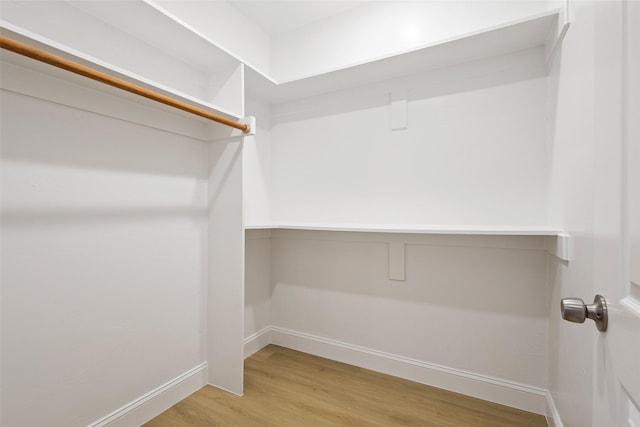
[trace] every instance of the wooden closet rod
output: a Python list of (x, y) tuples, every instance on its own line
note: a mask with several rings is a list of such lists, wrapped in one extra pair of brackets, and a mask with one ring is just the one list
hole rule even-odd
[(107, 74), (66, 59), (22, 43), (4, 36), (0, 36), (0, 47), (28, 57), (97, 81), (155, 101), (208, 119), (240, 130), (245, 133), (249, 133), (249, 126), (199, 108), (186, 103)]

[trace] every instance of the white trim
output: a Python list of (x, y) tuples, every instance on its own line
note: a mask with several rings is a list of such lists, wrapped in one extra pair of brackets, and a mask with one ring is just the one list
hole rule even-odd
[(326, 338), (278, 327), (271, 327), (271, 340), (273, 344), (297, 350), (406, 379), (519, 409), (543, 415), (545, 414), (545, 406), (546, 390), (535, 387), (456, 369), (362, 347)]
[(156, 416), (201, 388), (207, 384), (207, 362), (203, 363), (182, 374), (177, 377), (133, 401), (125, 405), (99, 420), (89, 425), (89, 427), (118, 427), (139, 426)]
[(272, 342), (271, 337), (271, 332), (272, 328), (269, 326), (249, 336), (244, 339), (244, 357), (245, 359), (249, 357)]
[(547, 391), (546, 396), (546, 417), (549, 427), (564, 427), (563, 423), (554, 401), (553, 397), (549, 391)]

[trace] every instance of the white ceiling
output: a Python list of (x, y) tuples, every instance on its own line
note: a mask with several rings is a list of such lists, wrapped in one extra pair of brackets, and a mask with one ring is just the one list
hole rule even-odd
[(370, 2), (366, 0), (226, 0), (234, 7), (270, 35), (281, 33), (305, 26), (311, 23), (352, 9)]

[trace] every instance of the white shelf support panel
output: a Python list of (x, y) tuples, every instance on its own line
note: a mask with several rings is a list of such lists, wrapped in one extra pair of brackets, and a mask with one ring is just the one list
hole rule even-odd
[(549, 253), (564, 261), (573, 261), (573, 245), (572, 240), (569, 234), (565, 233), (560, 233), (554, 236), (545, 236), (545, 250)]
[(389, 241), (389, 279), (397, 281), (405, 281), (405, 272), (406, 268), (405, 259), (405, 253), (406, 245), (404, 241)]
[(408, 100), (407, 89), (403, 90), (394, 90), (391, 94), (390, 116), (391, 124), (391, 130), (395, 131), (408, 129)]

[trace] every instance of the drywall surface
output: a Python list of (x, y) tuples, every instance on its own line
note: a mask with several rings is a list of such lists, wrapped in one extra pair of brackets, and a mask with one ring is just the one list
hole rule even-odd
[(574, 259), (567, 263), (550, 256), (549, 261), (549, 390), (564, 426), (592, 426), (592, 409), (594, 341), (597, 331), (590, 325), (572, 324), (561, 319), (559, 307), (561, 297), (579, 297), (588, 301), (593, 297), (594, 257), (594, 223), (595, 153), (594, 123), (596, 118), (594, 90), (595, 86), (595, 8), (593, 2), (573, 2), (572, 24), (561, 48), (554, 60), (549, 80), (549, 90), (550, 113), (549, 216), (551, 221), (563, 227), (573, 238)]
[[(9, 91), (2, 90), (2, 426), (86, 426), (199, 365), (205, 361), (205, 328), (207, 185), (207, 146), (201, 141), (134, 123), (134, 113), (126, 121)], [(128, 111), (129, 103), (89, 89), (66, 87), (64, 95), (71, 98), (86, 97)]]
[[(476, 62), (295, 102), (272, 106), (270, 139), (271, 153), (271, 218), (273, 222), (430, 224), (489, 225), (547, 225), (546, 196), (547, 189), (546, 102), (546, 67), (542, 49), (532, 49), (514, 54)], [(403, 117), (407, 128), (392, 129)], [(394, 102), (399, 96), (400, 107)]]
[(335, 15), (297, 29), (273, 35), (271, 41), (271, 76), (278, 82), (294, 80), (408, 51), (520, 19), (549, 9), (554, 5), (544, 1), (451, 1), (374, 1), (340, 14)]
[[(414, 365), (425, 363), (531, 387), (546, 388), (547, 329), (546, 260), (540, 237), (440, 236), (278, 230), (273, 232), (271, 252), (272, 298), (271, 318), (273, 326), (307, 338), (333, 342), (365, 353), (382, 352), (389, 358), (398, 357)], [(406, 280), (390, 280), (389, 275), (390, 242), (401, 243), (406, 251), (405, 264)]]

